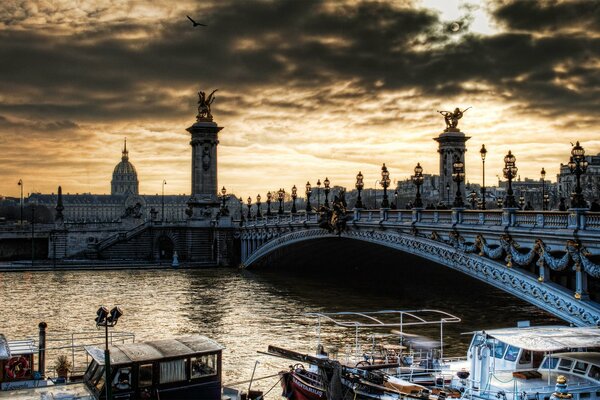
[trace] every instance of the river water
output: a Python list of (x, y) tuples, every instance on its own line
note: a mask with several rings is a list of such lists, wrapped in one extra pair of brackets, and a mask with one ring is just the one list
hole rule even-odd
[[(420, 265), (401, 274), (378, 271), (354, 269), (344, 272), (322, 268), (287, 270), (282, 266), (256, 271), (229, 269), (105, 271), (71, 271), (0, 273), (0, 331), (10, 339), (36, 337), (38, 321), (47, 321), (49, 336), (75, 331), (94, 330), (95, 312), (99, 305), (120, 305), (124, 312), (115, 330), (135, 332), (136, 340), (155, 339), (198, 333), (211, 337), (224, 345), (224, 383), (248, 380), (257, 360), (256, 376), (267, 376), (287, 367), (293, 362), (258, 354), (272, 344), (313, 354), (317, 341), (315, 320), (306, 316), (306, 312), (369, 311), (388, 309), (409, 309), (436, 308), (458, 315), (463, 322), (444, 326), (445, 355), (463, 356), (471, 336), (460, 333), (480, 329), (513, 326), (520, 320), (531, 320), (533, 324), (555, 323), (559, 321), (525, 302), (461, 274), (436, 265)], [(323, 325), (322, 332), (326, 348), (331, 345), (343, 348), (354, 343), (354, 332)], [(255, 382), (253, 386), (266, 391), (276, 383), (277, 377)], [(439, 339), (439, 326), (413, 331)], [(281, 391), (277, 385), (267, 399), (278, 399)], [(53, 360), (47, 362), (51, 368)]]

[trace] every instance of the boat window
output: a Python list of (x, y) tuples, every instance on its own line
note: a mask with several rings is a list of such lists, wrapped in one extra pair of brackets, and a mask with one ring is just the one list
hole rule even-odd
[(186, 380), (186, 368), (185, 370), (186, 363), (186, 359), (179, 359), (177, 360), (161, 362), (160, 365), (160, 384), (166, 383), (175, 382)]
[(510, 345), (512, 346), (508, 346), (508, 350), (506, 352), (504, 359), (508, 361), (516, 361), (517, 358), (519, 353), (520, 349), (519, 347), (514, 346)]
[(191, 379), (217, 374), (217, 354), (210, 354), (191, 358)]
[(497, 358), (503, 358), (506, 347), (506, 344), (500, 341), (495, 341), (497, 342), (493, 345), (494, 353), (494, 357)]
[(98, 367), (98, 363), (96, 361), (92, 361), (89, 365), (86, 371), (84, 379), (85, 378), (88, 382), (92, 379), (90, 378), (93, 377), (97, 367)]
[(105, 380), (104, 367), (102, 367), (97, 369), (95, 376), (93, 377), (93, 381), (91, 381), (99, 392), (103, 390)]
[(522, 365), (531, 363), (532, 357), (532, 352), (524, 349), (519, 360), (519, 364), (523, 364)]
[(585, 374), (587, 370), (588, 366), (588, 364), (584, 362), (580, 361), (577, 361), (573, 369), (573, 372), (580, 374)]
[(131, 367), (130, 366), (126, 367), (120, 367), (114, 377), (112, 385), (118, 391), (122, 390), (123, 391), (131, 389)]
[(545, 358), (545, 359), (541, 367), (539, 368), (544, 369), (555, 369), (557, 365), (558, 361), (558, 358), (555, 358), (551, 357), (549, 358)]
[(138, 384), (140, 388), (152, 386), (152, 381), (153, 381), (152, 377), (153, 373), (153, 365), (151, 364), (147, 364), (143, 365), (140, 365), (139, 369)]
[(580, 399), (586, 399), (591, 397), (591, 393), (587, 392), (583, 393), (580, 393), (579, 396)]
[(573, 360), (563, 359), (561, 359), (559, 363), (558, 368), (559, 370), (568, 371), (571, 369), (573, 362)]
[(596, 380), (600, 381), (600, 367), (596, 366), (597, 365), (592, 365), (588, 374), (589, 377)]

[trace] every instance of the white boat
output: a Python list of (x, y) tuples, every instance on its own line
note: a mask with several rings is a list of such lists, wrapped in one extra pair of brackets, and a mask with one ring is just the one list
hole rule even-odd
[(600, 329), (595, 327), (580, 327), (550, 326), (530, 327), (527, 323), (525, 327), (488, 330), (475, 332), (467, 354), (467, 361), (460, 363), (453, 363), (450, 368), (455, 374), (451, 386), (463, 393), (462, 398), (514, 400), (549, 400), (556, 393), (568, 394), (573, 400), (600, 400)]

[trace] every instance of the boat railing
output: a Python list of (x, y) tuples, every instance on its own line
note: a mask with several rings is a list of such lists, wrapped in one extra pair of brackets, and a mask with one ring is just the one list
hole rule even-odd
[[(72, 376), (82, 375), (85, 371), (89, 362), (89, 355), (85, 350), (85, 346), (95, 346), (104, 348), (106, 344), (105, 332), (101, 330), (96, 331), (88, 331), (74, 332), (58, 336), (47, 336), (45, 345), (46, 375), (56, 377), (56, 372), (54, 369), (53, 363), (59, 355), (68, 355), (72, 364), (70, 370)], [(135, 342), (135, 334), (130, 332), (118, 331), (109, 331), (108, 336), (108, 345), (131, 343)], [(37, 344), (36, 339), (31, 337), (32, 341)]]

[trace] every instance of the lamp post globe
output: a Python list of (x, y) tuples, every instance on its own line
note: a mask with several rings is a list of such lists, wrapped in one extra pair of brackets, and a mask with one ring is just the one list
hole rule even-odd
[(422, 208), (423, 206), (422, 200), (421, 198), (420, 187), (423, 183), (423, 169), (420, 165), (420, 163), (417, 163), (416, 167), (414, 169), (414, 175), (412, 176), (412, 180), (413, 182), (416, 187), (416, 196), (414, 202), (414, 208)]
[(312, 208), (311, 204), (310, 203), (310, 198), (312, 193), (312, 189), (311, 185), (309, 181), (308, 180), (305, 186), (306, 202), (306, 206), (305, 208), (307, 213), (311, 212)]
[(486, 197), (485, 176), (485, 161), (487, 153), (487, 149), (486, 149), (484, 144), (482, 144), (482, 146), (480, 150), (480, 153), (482, 161), (482, 177), (481, 198), (482, 198), (481, 205), (481, 209), (484, 210), (486, 209)]
[(358, 193), (357, 200), (355, 204), (355, 208), (361, 209), (365, 207), (364, 206), (362, 202), (361, 193), (364, 187), (364, 184), (363, 179), (364, 179), (363, 175), (359, 170), (359, 172), (356, 177), (356, 181), (355, 188), (356, 188)]
[(461, 187), (461, 182), (464, 181), (465, 174), (464, 169), (464, 164), (457, 156), (453, 164), (453, 179), (457, 184), (457, 190), (454, 201), (453, 206), (456, 208), (460, 208), (464, 207), (464, 204), (462, 196)]
[(297, 187), (294, 185), (292, 188), (292, 194), (291, 192), (292, 202), (292, 206), (291, 213), (293, 214), (297, 213), (296, 205), (297, 193)]
[(380, 183), (384, 190), (382, 203), (381, 204), (381, 208), (389, 208), (389, 202), (387, 192), (387, 187), (388, 189), (390, 183), (389, 172), (385, 164), (385, 162), (382, 167), (381, 172), (382, 179), (381, 179)]
[(509, 149), (508, 154), (504, 158), (505, 167), (503, 168), (503, 172), (504, 176), (508, 181), (508, 185), (507, 194), (505, 197), (504, 206), (507, 208), (517, 208), (517, 206), (514, 195), (512, 187), (512, 181), (517, 175), (518, 169), (516, 166), (516, 158)]
[(323, 183), (324, 185), (324, 192), (325, 196), (324, 205), (326, 208), (329, 208), (328, 196), (330, 191), (330, 182), (327, 177), (326, 177)]

